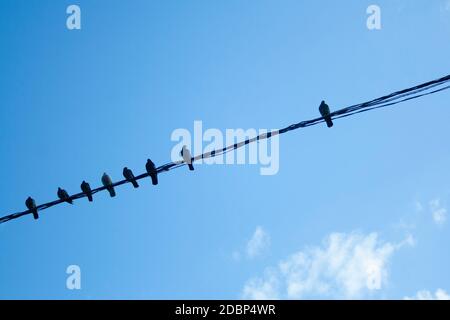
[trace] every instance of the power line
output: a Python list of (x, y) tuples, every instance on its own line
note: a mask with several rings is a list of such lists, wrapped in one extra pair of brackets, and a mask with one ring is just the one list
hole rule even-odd
[[(402, 90), (362, 103), (343, 108), (330, 113), (331, 119), (338, 119), (373, 110), (393, 106), (411, 100), (443, 91), (450, 88), (450, 75), (434, 80), (409, 88)], [(322, 116), (314, 119), (299, 122), (288, 126), (279, 130), (270, 131), (223, 148), (202, 154), (191, 158), (192, 163), (201, 159), (212, 158), (237, 149), (254, 142), (269, 139), (276, 135), (281, 134), (326, 122)], [(66, 200), (59, 199), (36, 206), (37, 211), (42, 211), (49, 208), (70, 200), (76, 200), (88, 196), (83, 192), (72, 195)], [(181, 160), (174, 162), (170, 162), (156, 168), (157, 174), (165, 173), (187, 164)], [(32, 209), (20, 212), (10, 214), (0, 218), (0, 224), (7, 222), (32, 213)], [(125, 179), (114, 183), (113, 182), (112, 187), (116, 187), (131, 182)], [(102, 186), (91, 190), (93, 194), (106, 190), (107, 186)], [(144, 173), (135, 177), (135, 180), (140, 180), (149, 177), (149, 173)]]

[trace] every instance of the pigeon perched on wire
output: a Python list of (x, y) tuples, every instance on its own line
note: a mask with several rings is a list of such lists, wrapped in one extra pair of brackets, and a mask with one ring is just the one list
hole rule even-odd
[(70, 204), (73, 204), (73, 202), (66, 190), (59, 188), (58, 187), (57, 195), (60, 199)]
[(39, 217), (38, 212), (34, 198), (28, 197), (25, 202), (26, 206), (32, 213), (35, 220), (37, 220)]
[(185, 163), (188, 165), (189, 169), (189, 170), (193, 171), (194, 169), (192, 162), (192, 157), (190, 152), (189, 149), (187, 149), (186, 145), (184, 145), (181, 150), (180, 154), (182, 157)]
[(157, 171), (154, 163), (149, 159), (147, 159), (146, 168), (147, 173), (148, 173), (151, 178), (153, 186), (158, 184), (158, 180)]
[(105, 173), (104, 173), (101, 179), (101, 180), (103, 184), (109, 192), (111, 197), (115, 197), (116, 195), (111, 178)]
[(83, 180), (80, 187), (83, 192), (87, 197), (90, 202), (92, 202), (93, 201), (92, 192), (90, 185), (85, 181)]
[(322, 116), (326, 122), (328, 128), (329, 128), (333, 127), (333, 123), (330, 114), (330, 110), (329, 106), (324, 102), (326, 101), (322, 101), (319, 107), (319, 111)]
[(123, 175), (126, 179), (127, 181), (131, 182), (134, 188), (138, 188), (139, 186), (139, 184), (137, 182), (133, 173), (129, 168), (125, 167), (124, 167), (123, 171)]

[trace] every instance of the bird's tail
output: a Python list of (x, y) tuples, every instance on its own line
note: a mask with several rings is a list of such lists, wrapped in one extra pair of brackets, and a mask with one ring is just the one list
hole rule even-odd
[(329, 128), (333, 127), (333, 123), (331, 119), (331, 117), (326, 117), (325, 120), (328, 128)]
[(35, 220), (39, 219), (38, 211), (36, 209), (32, 211), (33, 217)]
[(157, 185), (158, 183), (158, 179), (157, 174), (153, 174), (149, 177), (151, 177), (152, 183), (153, 185)]
[(116, 195), (115, 191), (113, 187), (109, 187), (111, 188), (108, 188), (108, 190), (110, 194), (111, 197), (115, 197)]
[(139, 186), (139, 185), (136, 180), (132, 180), (131, 182), (134, 188), (138, 188)]
[(88, 194), (87, 197), (90, 203), (91, 202), (93, 201), (93, 198), (91, 194)]
[(189, 163), (188, 166), (190, 171), (193, 171), (194, 169), (194, 167), (192, 163)]

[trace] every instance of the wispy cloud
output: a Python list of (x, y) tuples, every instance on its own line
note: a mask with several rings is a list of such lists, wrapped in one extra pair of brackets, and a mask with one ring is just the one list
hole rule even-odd
[(434, 294), (431, 292), (427, 290), (422, 290), (417, 292), (415, 296), (411, 297), (404, 297), (405, 300), (450, 300), (450, 296), (446, 291), (442, 289), (438, 289)]
[(325, 240), (322, 246), (310, 247), (295, 253), (279, 263), (277, 267), (267, 268), (263, 276), (248, 280), (243, 289), (242, 296), (247, 299), (274, 299), (283, 298), (292, 299), (321, 297), (322, 298), (360, 298), (384, 287), (388, 279), (388, 269), (389, 261), (394, 252), (405, 246), (413, 245), (414, 240), (410, 236), (400, 243), (384, 243), (379, 240), (376, 232), (366, 235), (358, 233), (332, 233)]
[(437, 198), (429, 202), (430, 209), (432, 214), (433, 220), (436, 224), (441, 226), (442, 225), (446, 222), (447, 216), (447, 209), (442, 206), (439, 198)]
[(416, 212), (422, 214), (422, 213), (431, 214), (431, 217), (433, 221), (436, 225), (441, 226), (445, 224), (447, 220), (447, 209), (443, 204), (442, 206), (441, 199), (437, 197), (428, 202), (428, 207), (421, 202), (419, 201), (415, 201), (414, 205), (415, 209)]
[(231, 255), (232, 259), (239, 262), (242, 258), (253, 259), (257, 258), (257, 257), (262, 255), (267, 251), (270, 246), (271, 241), (269, 233), (261, 226), (257, 226), (255, 230), (249, 240), (243, 244), (242, 248), (233, 251)]
[(249, 280), (244, 287), (242, 294), (243, 299), (262, 300), (270, 300), (281, 299), (279, 290), (280, 286), (280, 277), (276, 269), (267, 268), (265, 272), (264, 278), (254, 278)]
[(250, 239), (247, 244), (246, 249), (247, 256), (250, 258), (254, 258), (258, 256), (264, 252), (270, 245), (270, 237), (266, 231), (260, 226), (258, 226)]

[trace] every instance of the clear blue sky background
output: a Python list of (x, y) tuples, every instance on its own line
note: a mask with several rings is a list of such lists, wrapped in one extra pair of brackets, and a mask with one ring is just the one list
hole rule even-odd
[[(40, 203), (55, 199), (58, 185), (75, 194), (83, 178), (96, 187), (104, 170), (115, 179), (121, 178), (124, 165), (142, 174), (147, 156), (159, 165), (170, 160), (172, 130), (179, 128), (192, 130), (194, 120), (202, 120), (205, 128), (275, 128), (317, 116), (318, 103), (325, 98), (332, 108), (343, 107), (450, 74), (450, 13), (444, 0), (397, 1), (375, 1), (382, 8), (382, 30), (368, 31), (366, 9), (373, 1), (266, 1), (45, 1), (1, 0), (0, 5), (0, 215), (23, 210), (25, 197), (31, 195)], [(337, 121), (331, 131), (320, 125), (280, 137), (280, 171), (275, 176), (261, 176), (257, 165), (198, 166), (193, 173), (184, 168), (163, 175), (156, 189), (145, 179), (136, 191), (129, 185), (118, 188), (118, 196), (112, 200), (106, 193), (96, 194), (93, 204), (83, 200), (45, 210), (37, 222), (28, 216), (0, 226), (0, 298), (239, 298), (248, 279), (264, 275), (264, 270), (307, 246), (318, 246), (332, 232), (377, 232), (381, 240), (397, 244), (411, 233), (417, 245), (397, 251), (389, 262), (389, 282), (371, 298), (400, 298), (413, 295), (419, 290), (450, 289), (449, 223), (437, 226), (429, 211), (428, 202), (439, 197), (444, 208), (450, 202), (449, 91), (398, 106)], [(244, 248), (258, 225), (271, 237), (270, 249), (255, 259), (245, 258)], [(70, 31), (66, 28), (66, 6), (77, 3), (82, 9), (82, 30)], [(82, 269), (82, 290), (66, 290), (66, 268), (73, 263)], [(420, 201), (424, 210), (417, 210), (415, 203)]]

